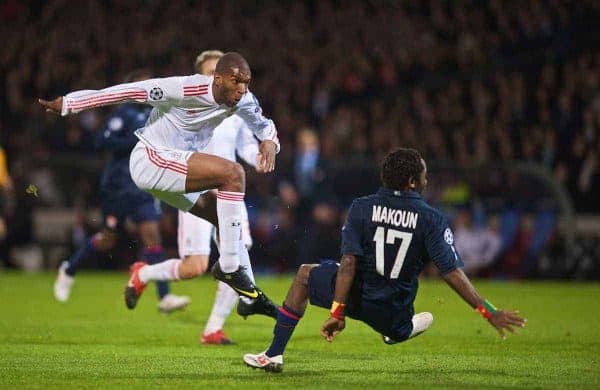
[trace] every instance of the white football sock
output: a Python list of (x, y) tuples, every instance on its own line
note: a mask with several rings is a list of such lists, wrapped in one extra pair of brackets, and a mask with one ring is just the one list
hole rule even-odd
[(427, 312), (422, 312), (414, 315), (412, 319), (413, 329), (409, 337), (410, 338), (415, 337), (427, 330), (431, 325), (433, 321), (433, 317), (431, 313)]
[[(241, 243), (240, 254), (240, 265), (245, 267), (245, 272), (253, 283), (255, 284), (255, 279), (253, 274), (252, 265), (251, 266), (249, 255), (245, 245), (242, 241)], [(249, 298), (242, 295), (241, 299), (245, 302), (250, 304), (254, 301)]]
[(240, 243), (242, 243), (242, 213), (244, 193), (223, 191), (218, 191), (216, 204), (219, 226), (220, 256), (219, 261), (220, 267), (223, 272), (228, 273), (236, 271), (240, 264)]
[(139, 272), (139, 276), (140, 280), (144, 283), (148, 283), (150, 281), (171, 281), (180, 279), (179, 271), (180, 259), (169, 259), (157, 264), (151, 265), (147, 265), (141, 268)]
[(235, 305), (238, 299), (238, 294), (226, 284), (219, 281), (212, 310), (204, 330), (205, 335), (215, 332), (223, 328), (226, 319)]

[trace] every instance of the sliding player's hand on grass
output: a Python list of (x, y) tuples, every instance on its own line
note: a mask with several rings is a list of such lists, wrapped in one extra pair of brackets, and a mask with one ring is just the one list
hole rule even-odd
[(268, 173), (273, 171), (275, 167), (275, 160), (277, 152), (277, 145), (274, 141), (266, 140), (262, 141), (259, 147), (259, 152), (257, 158), (257, 164), (256, 168), (257, 172), (262, 173)]
[(524, 327), (527, 320), (519, 316), (519, 312), (510, 310), (496, 310), (491, 316), (488, 321), (491, 325), (495, 327), (501, 337), (504, 339), (506, 338), (505, 329), (511, 333), (515, 333), (515, 326), (520, 328)]
[(321, 334), (328, 342), (332, 342), (335, 337), (345, 328), (345, 321), (337, 318), (331, 317), (326, 320), (321, 329)]

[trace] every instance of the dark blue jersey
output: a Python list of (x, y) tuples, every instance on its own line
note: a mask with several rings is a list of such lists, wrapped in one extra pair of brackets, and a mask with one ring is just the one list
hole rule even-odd
[(418, 277), (428, 259), (432, 261), (443, 274), (464, 266), (454, 246), (453, 235), (446, 218), (438, 211), (430, 206), (415, 192), (402, 192), (381, 188), (378, 192), (372, 195), (356, 199), (352, 204), (342, 232), (342, 255), (355, 255), (357, 259), (356, 272), (354, 285), (361, 291), (362, 299), (391, 305), (391, 309), (396, 308), (411, 307), (418, 289)]
[(138, 138), (134, 135), (134, 131), (144, 126), (151, 110), (145, 106), (134, 104), (123, 104), (118, 107), (108, 118), (103, 128), (96, 138), (96, 147), (101, 150), (111, 151), (112, 158), (103, 171), (100, 184), (102, 198), (109, 196), (113, 198), (128, 194), (142, 193), (132, 181), (129, 170), (129, 154), (138, 141)]

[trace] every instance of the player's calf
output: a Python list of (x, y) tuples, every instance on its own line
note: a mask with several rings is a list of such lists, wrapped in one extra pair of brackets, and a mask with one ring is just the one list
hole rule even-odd
[(208, 264), (208, 256), (202, 255), (193, 255), (191, 256), (186, 256), (179, 264), (179, 275), (180, 279), (190, 279), (202, 275), (207, 272)]

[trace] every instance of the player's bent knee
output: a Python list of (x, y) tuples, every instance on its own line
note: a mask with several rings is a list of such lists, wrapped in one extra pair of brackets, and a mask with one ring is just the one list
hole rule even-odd
[(98, 251), (102, 252), (106, 252), (114, 248), (116, 244), (116, 235), (109, 233), (98, 232), (93, 238), (95, 247)]
[(202, 255), (193, 255), (189, 256), (185, 256), (183, 260), (183, 264), (185, 264), (185, 268), (188, 274), (188, 277), (195, 277), (203, 275), (207, 271), (208, 267), (208, 256)]
[(317, 264), (302, 264), (299, 268), (297, 274), (297, 279), (301, 281), (303, 284), (307, 284), (309, 279), (310, 271), (315, 267), (319, 265)]
[(233, 162), (228, 162), (228, 165), (226, 169), (226, 176), (224, 182), (223, 188), (228, 191), (243, 192), (245, 191), (245, 172), (241, 164)]

